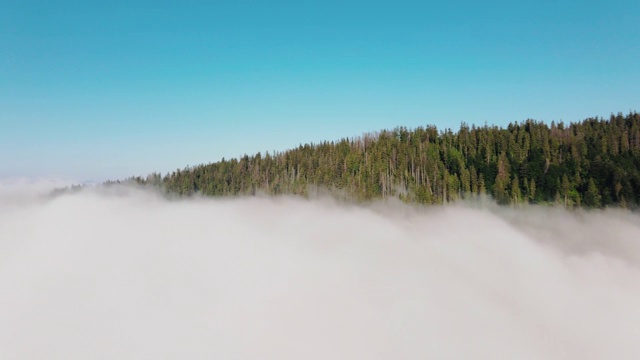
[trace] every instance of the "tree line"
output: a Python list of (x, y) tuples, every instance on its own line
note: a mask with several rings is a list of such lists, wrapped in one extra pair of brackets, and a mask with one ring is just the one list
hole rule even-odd
[(180, 169), (164, 175), (154, 173), (144, 177), (132, 177), (126, 181), (162, 187), (167, 193), (181, 195), (203, 194), (210, 196), (253, 195), (260, 193), (274, 195), (285, 194), (308, 195), (319, 188), (349, 200), (358, 201), (395, 197), (407, 202), (426, 204), (438, 204), (477, 197), (483, 194), (491, 195), (499, 204), (554, 203), (569, 207), (594, 207), (617, 206), (636, 209), (640, 201), (640, 113), (632, 112), (626, 115), (619, 113), (608, 118), (590, 118), (574, 123), (546, 123), (533, 120), (511, 123), (506, 127), (469, 125), (463, 122), (456, 133), (449, 129), (440, 132), (434, 125), (412, 129), (401, 127), (341, 140), (307, 144), (286, 151), (251, 155)]

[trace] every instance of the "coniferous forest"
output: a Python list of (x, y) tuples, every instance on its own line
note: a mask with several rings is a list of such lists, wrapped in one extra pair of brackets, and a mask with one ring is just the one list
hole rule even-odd
[(164, 175), (156, 173), (143, 177), (134, 177), (127, 180), (147, 185), (161, 186), (167, 193), (181, 195), (202, 194), (210, 196), (269, 194), (273, 195), (286, 194), (308, 195), (319, 189), (348, 200), (361, 201), (392, 197), (408, 202), (427, 204), (440, 204), (461, 199), (473, 198), (483, 194), (491, 195), (499, 204), (534, 203), (593, 208), (614, 206), (636, 208), (640, 202), (640, 113), (632, 112), (625, 116), (621, 113), (607, 118), (590, 118), (578, 123), (547, 123), (531, 120), (510, 124), (505, 128), (462, 124), (457, 132), (448, 129), (440, 132), (434, 125), (409, 129), (403, 127), (363, 135), (359, 137), (303, 145), (283, 152), (263, 153), (186, 168)]

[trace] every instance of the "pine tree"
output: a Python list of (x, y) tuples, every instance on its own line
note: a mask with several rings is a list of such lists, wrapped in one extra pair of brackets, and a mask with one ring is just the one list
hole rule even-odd
[(587, 191), (584, 198), (584, 202), (586, 206), (593, 207), (601, 207), (601, 196), (597, 187), (593, 179), (594, 178), (590, 178), (588, 184)]

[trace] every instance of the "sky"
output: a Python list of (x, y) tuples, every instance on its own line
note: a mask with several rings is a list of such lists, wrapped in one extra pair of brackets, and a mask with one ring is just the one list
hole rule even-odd
[(410, 127), (428, 125), (456, 129), (462, 123), (502, 125), (531, 118), (543, 121), (578, 121), (588, 117), (640, 110), (637, 85), (640, 81), (640, 26), (640, 1), (508, 1), (486, 2), (464, 1), (431, 2), (313, 1), (222, 1), (192, 2), (135, 0), (99, 2), (0, 0), (0, 178), (66, 178), (81, 181), (115, 179), (158, 171), (162, 172), (262, 151), (282, 151), (302, 143), (333, 140), (400, 125)]

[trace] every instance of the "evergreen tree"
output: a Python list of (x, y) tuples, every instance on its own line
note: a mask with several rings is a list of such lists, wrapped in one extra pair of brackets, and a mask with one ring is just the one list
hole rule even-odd
[(448, 129), (440, 132), (433, 126), (420, 127), (411, 130), (403, 127), (336, 141), (302, 145), (287, 151), (243, 156), (236, 159), (223, 159), (217, 162), (179, 169), (164, 176), (155, 173), (145, 177), (132, 177), (121, 182), (162, 187), (169, 193), (186, 196), (198, 193), (210, 196), (251, 195), (262, 193), (275, 195), (290, 194), (306, 196), (320, 188), (355, 202), (390, 197), (425, 204), (440, 204), (473, 194), (492, 194), (499, 203), (536, 202), (547, 203), (556, 201), (567, 207), (579, 206), (600, 207), (613, 205), (635, 208), (640, 204), (640, 114), (634, 112), (627, 115), (617, 114), (608, 119), (590, 118), (578, 123), (549, 125), (532, 120), (509, 124), (505, 129), (494, 126), (470, 127), (463, 123), (457, 133)]
[(597, 187), (593, 179), (594, 178), (590, 178), (588, 183), (588, 187), (584, 198), (584, 202), (586, 206), (593, 207), (601, 207), (601, 196)]

